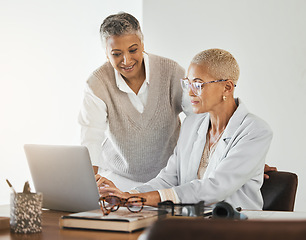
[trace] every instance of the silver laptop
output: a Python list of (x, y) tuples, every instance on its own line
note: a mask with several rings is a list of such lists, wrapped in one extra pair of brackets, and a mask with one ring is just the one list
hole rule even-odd
[(99, 208), (98, 199), (99, 199), (99, 195), (90, 158), (87, 148), (83, 146), (69, 146), (43, 145), (26, 144), (24, 148), (35, 188), (36, 192), (43, 192), (43, 208), (49, 208), (47, 209), (75, 212), (86, 211)]

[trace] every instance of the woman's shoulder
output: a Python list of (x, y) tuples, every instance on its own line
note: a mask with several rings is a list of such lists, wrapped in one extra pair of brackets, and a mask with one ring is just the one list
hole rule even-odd
[(109, 62), (105, 62), (104, 64), (93, 71), (89, 78), (89, 80), (94, 79), (101, 80), (106, 78), (110, 78), (115, 76), (114, 70), (110, 63)]
[(163, 64), (161, 65), (167, 67), (172, 66), (174, 68), (184, 69), (176, 62), (176, 61), (169, 58), (153, 54), (149, 53), (145, 53), (147, 54), (149, 58), (149, 62), (153, 64)]
[(94, 70), (92, 75), (99, 77), (103, 77), (111, 74), (114, 74), (114, 70), (112, 66), (109, 62), (105, 62), (102, 66), (99, 67), (95, 70)]
[[(254, 114), (249, 112), (246, 108), (244, 104), (240, 103), (239, 107), (238, 108), (240, 112), (240, 116), (242, 119), (241, 124), (241, 128), (244, 128), (248, 130), (248, 131), (263, 132), (267, 132), (272, 134), (272, 130), (267, 122), (260, 117)], [(237, 119), (236, 120), (240, 121), (239, 118), (239, 114)]]
[(109, 82), (111, 82), (112, 79), (115, 79), (115, 73), (113, 68), (109, 62), (107, 62), (92, 72), (87, 81), (87, 85), (88, 84), (90, 88), (96, 88), (101, 86), (101, 84)]
[(245, 118), (244, 120), (244, 124), (251, 127), (252, 129), (256, 130), (260, 130), (270, 132), (272, 133), (272, 130), (269, 124), (263, 119), (256, 115), (252, 113), (248, 113)]
[(157, 55), (150, 53), (145, 52), (145, 54), (147, 54), (150, 60), (160, 61), (164, 60), (162, 61), (167, 61), (175, 63), (177, 62), (169, 58), (158, 55)]

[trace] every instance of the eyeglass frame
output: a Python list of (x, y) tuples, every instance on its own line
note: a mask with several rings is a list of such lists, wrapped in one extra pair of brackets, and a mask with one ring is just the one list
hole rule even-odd
[[(185, 90), (187, 90), (191, 89), (193, 93), (197, 96), (200, 96), (202, 92), (203, 85), (213, 83), (228, 81), (230, 79), (223, 79), (217, 80), (206, 82), (194, 82), (190, 83), (190, 81), (187, 77), (185, 78), (180, 79), (182, 89)], [(196, 83), (200, 85), (199, 91), (197, 88), (194, 88), (194, 84)], [(188, 87), (187, 89), (183, 86), (186, 86), (185, 82), (187, 81)], [(192, 81), (196, 80), (200, 80), (203, 81), (203, 80), (199, 78), (196, 78)], [(234, 87), (236, 87), (236, 84), (234, 84)], [(199, 93), (197, 92), (200, 91)]]
[[(102, 212), (106, 217), (110, 212), (114, 212), (118, 210), (120, 206), (126, 207), (130, 212), (135, 213), (141, 212), (144, 206), (144, 202), (146, 202), (146, 199), (142, 197), (137, 196), (133, 196), (126, 198), (121, 198), (117, 196), (107, 196), (105, 197), (100, 197), (99, 200), (99, 204)], [(141, 200), (139, 201), (133, 201), (129, 203), (137, 203), (141, 202), (142, 204), (139, 210), (135, 211), (132, 210), (125, 204), (129, 201), (127, 200), (133, 198), (138, 198)], [(108, 209), (106, 208), (105, 203), (106, 198), (116, 198), (119, 200), (119, 204), (116, 204), (111, 207)], [(106, 210), (106, 212), (104, 211), (105, 210)], [(104, 208), (104, 210), (103, 209)]]

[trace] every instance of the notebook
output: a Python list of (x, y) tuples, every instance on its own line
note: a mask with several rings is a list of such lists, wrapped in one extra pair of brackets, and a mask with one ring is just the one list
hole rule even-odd
[(158, 210), (151, 207), (145, 207), (141, 212), (137, 213), (132, 213), (124, 207), (120, 207), (118, 211), (112, 212), (105, 217), (100, 209), (91, 211), (76, 213), (67, 215), (61, 217), (59, 223), (60, 227), (65, 228), (80, 229), (99, 230), (116, 231), (131, 232), (148, 227), (149, 226), (158, 219)]
[(73, 212), (78, 212), (91, 210), (99, 208), (98, 200), (99, 196), (98, 189), (95, 180), (93, 169), (87, 148), (83, 146), (42, 145), (26, 144), (24, 148), (36, 192), (43, 192), (43, 208), (48, 208), (48, 209)]

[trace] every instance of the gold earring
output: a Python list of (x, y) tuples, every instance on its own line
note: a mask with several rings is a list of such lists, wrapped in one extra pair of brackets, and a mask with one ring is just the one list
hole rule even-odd
[(226, 101), (227, 97), (225, 96), (223, 96), (223, 101)]

